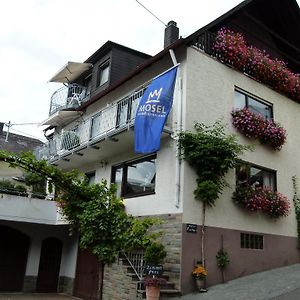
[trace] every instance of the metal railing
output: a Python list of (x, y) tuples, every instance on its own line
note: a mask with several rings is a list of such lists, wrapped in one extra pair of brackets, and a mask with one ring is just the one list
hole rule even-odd
[[(214, 46), (215, 42), (216, 42), (217, 34), (207, 31), (202, 33), (195, 37), (191, 43), (191, 45), (192, 45), (203, 51), (209, 55), (216, 58), (220, 61), (228, 66), (233, 67), (235, 66), (236, 57), (232, 57), (232, 59), (216, 50)], [(245, 65), (240, 65), (236, 69), (249, 76), (255, 79), (257, 76), (256, 71), (254, 71), (252, 64), (243, 64)], [(266, 81), (263, 83), (270, 85), (272, 88), (272, 83)]]
[(135, 115), (139, 102), (145, 91), (146, 87), (142, 87), (118, 101), (104, 108), (91, 117), (78, 123), (72, 128), (68, 130), (64, 130), (58, 135), (54, 136), (54, 138), (35, 152), (37, 158), (42, 159), (51, 160), (58, 156), (63, 155), (81, 146), (94, 143), (103, 138), (104, 138), (128, 128), (134, 124)]
[(69, 84), (68, 86), (64, 86), (54, 92), (51, 97), (49, 116), (53, 114), (58, 111), (65, 109), (74, 109), (80, 106), (80, 104), (88, 99), (87, 90), (86, 88), (77, 84)]
[(143, 277), (145, 263), (144, 262), (144, 251), (142, 250), (138, 251), (136, 251), (128, 252), (124, 253), (124, 255), (129, 264), (137, 277), (138, 277), (139, 281), (142, 281)]

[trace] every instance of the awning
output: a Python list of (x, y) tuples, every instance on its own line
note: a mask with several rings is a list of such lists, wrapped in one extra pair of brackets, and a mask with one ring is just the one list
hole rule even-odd
[(92, 64), (88, 63), (68, 62), (60, 71), (49, 80), (49, 82), (55, 82), (68, 83), (72, 82), (82, 74), (86, 71), (89, 70), (92, 66)]
[(61, 126), (75, 119), (80, 116), (81, 113), (77, 111), (58, 111), (52, 115), (40, 124), (40, 126), (46, 125), (55, 126)]

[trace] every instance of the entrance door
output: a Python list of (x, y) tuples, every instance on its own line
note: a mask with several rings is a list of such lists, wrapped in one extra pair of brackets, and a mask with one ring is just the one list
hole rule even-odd
[(88, 300), (96, 300), (101, 298), (102, 291), (101, 293), (102, 282), (102, 264), (95, 255), (93, 255), (90, 251), (86, 250), (78, 250), (77, 264), (75, 281), (74, 288), (74, 296)]
[(36, 288), (37, 292), (57, 292), (58, 288), (59, 273), (61, 260), (62, 248), (62, 243), (59, 239), (51, 237), (44, 240), (42, 244), (40, 259), (38, 274), (37, 282), (37, 286)]
[(24, 234), (16, 230), (9, 227), (0, 225), (0, 292), (18, 292), (22, 291), (26, 267), (27, 259), (28, 252), (30, 239)]

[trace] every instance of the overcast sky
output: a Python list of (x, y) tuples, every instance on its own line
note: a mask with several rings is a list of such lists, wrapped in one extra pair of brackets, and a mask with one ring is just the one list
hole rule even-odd
[[(163, 44), (164, 25), (157, 20), (134, 0), (5, 0), (0, 0), (1, 6), (0, 31), (0, 99), (1, 103), (0, 116), (0, 122), (6, 122), (10, 121), (14, 124), (25, 123), (39, 123), (48, 117), (51, 94), (62, 85), (46, 82), (68, 61), (83, 62), (108, 40), (124, 45), (149, 54), (153, 55), (162, 50)], [(171, 20), (176, 21), (182, 37), (186, 37), (235, 6), (242, 1), (235, 0), (138, 0), (166, 23)], [(35, 125), (11, 126), (12, 132), (18, 133), (22, 132), (35, 137), (43, 138), (42, 128)]]

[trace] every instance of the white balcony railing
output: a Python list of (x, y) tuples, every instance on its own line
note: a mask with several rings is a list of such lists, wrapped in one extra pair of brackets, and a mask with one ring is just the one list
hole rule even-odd
[(74, 109), (80, 106), (80, 104), (84, 101), (88, 100), (88, 96), (86, 88), (77, 84), (69, 84), (68, 86), (64, 86), (59, 89), (55, 91), (51, 97), (49, 116), (53, 114), (58, 111), (65, 109)]
[(136, 112), (139, 102), (144, 93), (146, 88), (142, 87), (119, 101), (115, 102), (99, 111), (93, 116), (87, 119), (86, 119), (69, 130), (63, 130), (61, 134), (56, 136), (44, 146), (36, 151), (36, 155), (38, 159), (45, 159), (50, 161), (55, 159), (88, 144), (92, 144), (104, 138), (119, 132), (133, 125)]

